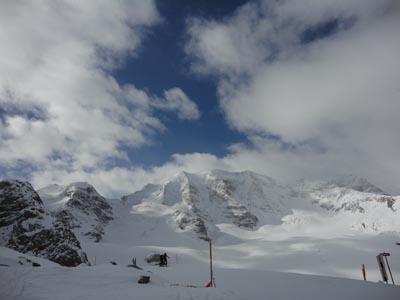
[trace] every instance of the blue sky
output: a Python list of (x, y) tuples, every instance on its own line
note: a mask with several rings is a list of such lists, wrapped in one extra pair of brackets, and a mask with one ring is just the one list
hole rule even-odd
[(131, 57), (123, 64), (122, 68), (115, 71), (114, 76), (120, 84), (130, 83), (153, 94), (161, 96), (164, 90), (178, 86), (197, 104), (201, 112), (201, 118), (196, 122), (190, 122), (183, 120), (179, 120), (168, 114), (158, 114), (169, 130), (155, 136), (151, 145), (128, 151), (131, 158), (139, 165), (146, 167), (150, 165), (160, 165), (168, 161), (173, 153), (207, 152), (222, 158), (228, 151), (228, 146), (234, 143), (247, 141), (245, 135), (229, 127), (219, 107), (216, 91), (218, 78), (211, 76), (200, 76), (192, 73), (189, 68), (189, 62), (184, 51), (186, 36), (186, 23), (189, 17), (203, 17), (211, 19), (219, 19), (229, 15), (246, 1), (223, 0), (219, 1), (188, 1), (169, 0), (156, 2), (157, 8), (162, 18), (161, 22), (154, 27), (144, 39), (138, 53), (138, 57)]
[(132, 192), (151, 182), (161, 182), (181, 171), (200, 172), (217, 168), (231, 171), (250, 170), (276, 178), (284, 182), (292, 182), (301, 178), (315, 180), (352, 174), (366, 178), (389, 192), (399, 193), (400, 163), (399, 149), (400, 73), (400, 37), (398, 33), (400, 18), (400, 3), (396, 0), (295, 0), (141, 1), (73, 1), (69, 0), (32, 2), (33, 1), (0, 1), (0, 149), (0, 178), (18, 178), (28, 180), (37, 188), (53, 183), (66, 184), (75, 181), (88, 181), (106, 195), (116, 196)]
[[(136, 57), (131, 57), (125, 61), (120, 69), (116, 70), (113, 74), (120, 84), (130, 83), (153, 94), (161, 96), (164, 90), (177, 86), (183, 89), (190, 98), (195, 101), (201, 112), (201, 118), (195, 122), (190, 122), (174, 118), (171, 114), (159, 113), (158, 116), (168, 128), (166, 132), (154, 136), (152, 144), (138, 149), (128, 149), (128, 154), (137, 165), (147, 168), (156, 165), (161, 165), (170, 160), (172, 154), (199, 152), (210, 153), (218, 157), (222, 157), (229, 153), (229, 145), (239, 143), (248, 143), (246, 135), (229, 126), (219, 106), (217, 94), (217, 85), (218, 77), (195, 74), (190, 70), (190, 61), (185, 54), (184, 48), (187, 37), (186, 32), (186, 26), (188, 19), (198, 17), (213, 20), (219, 20), (231, 15), (242, 5), (249, 1), (244, 0), (234, 1), (230, 0), (208, 1), (188, 1), (169, 0), (156, 2), (157, 8), (162, 18), (161, 22), (153, 28), (144, 39)], [(307, 43), (333, 34), (339, 26), (338, 20), (333, 19), (309, 28), (301, 34), (302, 42)]]

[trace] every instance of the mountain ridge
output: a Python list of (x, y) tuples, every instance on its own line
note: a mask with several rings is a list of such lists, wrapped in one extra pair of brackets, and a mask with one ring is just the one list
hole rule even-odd
[[(134, 242), (130, 236), (140, 239), (149, 237), (149, 232), (160, 231), (174, 232), (185, 238), (212, 239), (226, 243), (237, 241), (239, 236), (232, 236), (229, 232), (236, 230), (247, 236), (259, 235), (270, 228), (277, 227), (297, 230), (310, 228), (314, 231), (314, 226), (328, 226), (326, 230), (333, 226), (340, 230), (359, 232), (366, 232), (374, 234), (385, 232), (400, 232), (399, 209), (399, 197), (389, 196), (365, 180), (355, 180), (362, 183), (362, 192), (353, 188), (359, 187), (351, 181), (342, 180), (339, 184), (329, 181), (319, 183), (304, 181), (291, 185), (282, 184), (273, 178), (250, 171), (234, 172), (219, 170), (195, 173), (181, 172), (160, 183), (150, 183), (131, 194), (123, 196), (119, 199), (107, 199), (98, 193), (92, 185), (86, 182), (76, 182), (64, 186), (53, 184), (38, 190), (38, 198), (42, 203), (43, 208), (55, 221), (70, 229), (80, 241), (86, 244), (90, 242), (101, 243), (104, 239), (109, 243), (114, 240), (113, 235), (127, 231), (122, 236)], [(350, 182), (348, 187), (343, 182)]]
[(379, 221), (378, 212), (392, 220), (397, 213), (398, 199), (387, 194), (365, 179), (354, 176), (347, 176), (340, 180), (329, 180), (324, 182), (302, 181), (290, 186), (278, 183), (275, 179), (251, 171), (231, 172), (220, 170), (213, 170), (209, 172), (190, 173), (186, 172), (180, 172), (160, 184), (148, 184), (143, 189), (122, 197), (125, 204), (134, 207), (144, 207), (146, 203), (155, 202), (175, 211), (170, 218), (182, 231), (191, 230), (197, 233), (201, 238), (208, 238), (208, 231), (216, 233), (218, 230), (215, 225), (219, 223), (230, 223), (248, 230), (253, 230), (265, 225), (282, 223), (283, 217), (293, 215), (294, 211), (317, 211), (322, 215), (342, 214), (351, 213), (354, 220), (349, 217), (349, 227), (362, 231), (367, 230), (378, 232), (382, 230), (391, 230), (390, 221), (384, 222)]
[(104, 227), (113, 219), (112, 214), (112, 207), (104, 197), (100, 195), (92, 185), (86, 182), (75, 182), (65, 186), (53, 185), (38, 190), (39, 194), (56, 217), (69, 224), (76, 234), (86, 236), (97, 242), (101, 240), (104, 233)]

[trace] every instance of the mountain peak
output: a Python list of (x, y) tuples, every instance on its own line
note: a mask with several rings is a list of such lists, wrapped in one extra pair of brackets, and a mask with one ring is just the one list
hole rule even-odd
[(361, 192), (380, 194), (387, 195), (389, 194), (387, 193), (366, 179), (352, 174), (348, 174), (343, 176), (337, 177), (329, 181), (328, 184), (333, 185), (344, 188), (348, 188)]
[(94, 186), (90, 184), (87, 182), (74, 182), (66, 186), (66, 190), (73, 189), (91, 189), (95, 190)]
[(165, 206), (165, 210), (171, 212), (170, 217), (175, 224), (182, 230), (194, 230), (202, 239), (212, 235), (218, 231), (217, 224), (224, 224), (229, 223), (248, 230), (252, 230), (264, 224), (277, 224), (285, 214), (289, 213), (289, 209), (284, 205), (283, 200), (290, 192), (271, 179), (250, 171), (233, 172), (215, 169), (207, 172), (190, 173), (182, 171), (160, 185), (148, 185), (136, 193), (123, 197), (124, 202), (133, 205), (144, 205), (148, 211), (151, 207), (151, 203), (156, 203), (155, 209), (159, 210), (161, 205)]
[(347, 175), (337, 176), (332, 178), (326, 181), (320, 180), (308, 180), (302, 179), (298, 180), (296, 185), (299, 189), (304, 191), (319, 190), (337, 188), (353, 190), (359, 192), (365, 193), (369, 193), (381, 195), (390, 195), (384, 191), (380, 188), (376, 186), (366, 179), (355, 175)]

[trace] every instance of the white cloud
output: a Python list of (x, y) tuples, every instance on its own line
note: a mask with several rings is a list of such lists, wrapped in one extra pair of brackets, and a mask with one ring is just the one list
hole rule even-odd
[[(253, 147), (237, 149), (234, 155), (235, 165), (242, 165), (242, 168), (264, 169), (266, 173), (283, 177), (310, 176), (324, 176), (341, 173), (357, 173), (398, 191), (396, 178), (400, 176), (399, 138), (400, 122), (397, 115), (400, 110), (400, 58), (400, 36), (397, 31), (400, 26), (399, 5), (397, 1), (324, 1), (302, 0), (298, 1), (261, 1), (243, 6), (231, 17), (221, 21), (197, 19), (190, 20), (188, 30), (189, 38), (186, 51), (192, 59), (192, 70), (205, 75), (219, 76), (218, 90), (221, 106), (230, 124), (253, 139)], [(321, 39), (302, 42), (301, 37), (307, 29), (316, 28), (331, 20), (337, 20), (336, 32)], [(272, 135), (278, 138), (261, 138)], [(230, 160), (230, 155), (223, 160)]]
[[(27, 1), (3, 2), (0, 19), (0, 42), (2, 46), (0, 50), (0, 93), (1, 105), (13, 105), (17, 108), (24, 106), (39, 106), (46, 114), (38, 119), (31, 119), (26, 116), (5, 114), (3, 134), (6, 138), (1, 140), (0, 159), (7, 164), (17, 160), (27, 160), (37, 163), (47, 162), (56, 154), (68, 157), (74, 162), (83, 166), (97, 163), (110, 153), (119, 154), (119, 142), (137, 146), (146, 143), (145, 130), (157, 130), (163, 127), (159, 121), (151, 116), (148, 95), (131, 85), (121, 86), (111, 77), (106, 74), (104, 68), (112, 67), (117, 55), (127, 54), (137, 49), (143, 26), (153, 24), (159, 20), (153, 2), (106, 2), (44, 1), (37, 3)], [(109, 61), (108, 65), (104, 66), (104, 61)]]
[[(258, 11), (259, 7), (257, 3), (245, 4), (230, 20), (220, 22), (201, 19), (196, 18), (188, 20), (188, 34), (190, 38), (185, 47), (186, 53), (190, 55), (193, 60), (192, 64), (192, 68), (197, 72), (206, 74), (213, 73), (224, 76), (236, 76), (254, 69), (261, 63), (263, 59), (272, 53), (266, 46), (267, 40), (263, 41), (260, 37), (264, 37), (272, 30), (270, 24), (259, 18)], [(267, 39), (276, 39), (276, 36), (269, 35)]]
[(164, 91), (164, 99), (160, 99), (152, 103), (152, 105), (160, 109), (170, 111), (175, 111), (180, 119), (187, 120), (195, 120), (200, 118), (200, 112), (195, 102), (190, 99), (180, 88), (175, 87), (168, 90)]
[[(128, 158), (120, 146), (139, 147), (147, 143), (153, 132), (166, 130), (164, 126), (152, 113), (155, 108), (174, 112), (182, 119), (199, 119), (198, 107), (178, 87), (165, 91), (163, 99), (151, 96), (132, 85), (121, 86), (108, 74), (110, 69), (117, 67), (126, 55), (136, 55), (144, 29), (160, 20), (152, 1), (102, 2), (44, 1), (37, 3), (27, 1), (1, 2), (0, 18), (0, 104), (5, 113), (0, 124), (0, 166), (16, 166), (22, 161), (33, 165), (32, 181), (37, 188), (53, 182), (66, 183), (78, 180), (89, 181), (107, 195), (130, 193), (147, 183), (161, 181), (183, 170), (195, 172), (218, 168), (232, 170), (249, 169), (281, 179), (291, 179), (353, 173), (367, 177), (383, 187), (398, 192), (397, 179), (400, 175), (399, 139), (397, 133), (400, 128), (398, 118), (400, 89), (399, 42), (399, 5), (397, 1), (353, 0), (329, 0), (266, 1), (252, 2), (242, 7), (232, 17), (219, 20), (189, 19), (187, 53), (193, 59), (192, 70), (207, 76), (216, 76), (221, 106), (230, 125), (248, 135), (252, 145), (231, 145), (231, 153), (221, 158), (205, 153), (177, 154), (166, 164), (148, 169), (108, 166), (108, 160)], [(338, 32), (321, 40), (302, 45), (299, 37), (306, 29), (335, 18), (339, 21)]]
[(160, 166), (155, 166), (149, 169), (145, 169), (138, 167), (115, 167), (108, 169), (98, 169), (89, 171), (82, 169), (78, 169), (71, 171), (63, 169), (58, 166), (48, 165), (39, 172), (33, 174), (32, 182), (34, 186), (38, 188), (46, 186), (51, 183), (68, 184), (75, 181), (84, 181), (89, 182), (95, 186), (98, 191), (108, 196), (119, 196), (124, 194), (128, 194), (140, 189), (145, 185), (149, 183), (159, 183), (164, 181), (175, 175), (181, 171), (194, 172), (207, 171), (215, 168), (228, 169), (231, 167), (213, 155), (205, 153), (193, 153), (184, 155), (178, 154), (173, 155), (170, 161)]
[[(35, 172), (34, 177), (64, 174), (66, 178), (73, 179), (73, 174), (102, 172), (106, 163), (115, 159), (128, 159), (123, 147), (133, 148), (148, 144), (154, 132), (164, 131), (165, 127), (154, 115), (154, 102), (160, 101), (131, 84), (121, 85), (110, 75), (112, 69), (118, 67), (127, 55), (138, 55), (141, 39), (148, 27), (158, 23), (160, 19), (154, 1), (49, 1), (36, 2), (28, 1), (0, 1), (0, 107), (3, 111), (0, 121), (0, 165), (11, 169), (22, 161), (31, 165)], [(199, 115), (197, 108), (180, 89), (176, 88), (166, 93), (168, 109), (178, 112), (179, 118), (194, 119)]]

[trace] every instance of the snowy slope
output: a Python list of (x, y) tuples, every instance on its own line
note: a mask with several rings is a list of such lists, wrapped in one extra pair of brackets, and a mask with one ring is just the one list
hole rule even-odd
[[(190, 259), (188, 255), (180, 255), (178, 262), (172, 259), (168, 268), (161, 268), (147, 265), (143, 271), (127, 267), (123, 263), (116, 265), (105, 263), (90, 267), (82, 266), (75, 268), (65, 268), (27, 256), (25, 258), (35, 260), (43, 265), (35, 268), (26, 264), (20, 265), (16, 262), (23, 260), (19, 253), (0, 247), (0, 262), (7, 262), (9, 266), (0, 266), (0, 299), (36, 300), (43, 299), (61, 300), (80, 299), (90, 300), (163, 299), (211, 299), (242, 300), (246, 299), (313, 300), (361, 299), (368, 300), (384, 299), (391, 300), (399, 299), (400, 288), (389, 285), (345, 279), (297, 274), (254, 270), (246, 268), (215, 268), (216, 288), (202, 288), (207, 279), (207, 263)], [(151, 278), (151, 282), (147, 285), (136, 284), (139, 276), (147, 273)]]
[[(105, 241), (147, 246), (154, 245), (156, 249), (175, 251), (175, 247), (184, 247), (188, 251), (202, 246), (196, 240), (199, 234), (194, 225), (198, 217), (207, 227), (207, 234), (213, 238), (221, 267), (246, 267), (259, 270), (271, 270), (352, 278), (360, 278), (360, 265), (365, 264), (369, 267), (369, 280), (380, 280), (375, 257), (379, 252), (386, 251), (396, 253), (398, 247), (393, 243), (400, 240), (398, 197), (355, 190), (350, 187), (341, 187), (331, 182), (321, 183), (304, 182), (293, 186), (285, 186), (270, 178), (249, 172), (231, 172), (214, 171), (200, 174), (181, 173), (161, 184), (152, 184), (137, 192), (124, 197), (119, 209), (125, 213), (120, 213), (114, 208), (116, 218), (106, 230)], [(237, 225), (234, 217), (226, 212), (232, 202), (243, 207), (257, 217), (257, 226), (252, 228)], [(182, 221), (176, 211), (184, 212), (189, 225), (183, 229), (179, 226)], [(395, 272), (399, 272), (400, 264), (395, 260)], [(354, 208), (356, 204), (363, 209)]]
[[(361, 278), (360, 267), (362, 263), (367, 265), (370, 280), (380, 280), (375, 257), (379, 252), (388, 251), (395, 255), (398, 247), (393, 243), (400, 240), (400, 233), (397, 196), (391, 208), (379, 200), (387, 195), (362, 192), (329, 184), (329, 189), (316, 188), (314, 184), (307, 183), (307, 187), (293, 186), (285, 186), (266, 177), (249, 172), (234, 173), (214, 171), (209, 173), (192, 174), (182, 173), (160, 184), (152, 184), (137, 192), (124, 197), (122, 202), (113, 204), (115, 220), (107, 226), (104, 240), (107, 244), (108, 253), (117, 253), (121, 259), (128, 261), (135, 251), (131, 248), (126, 253), (124, 247), (136, 246), (145, 247), (149, 251), (165, 251), (183, 253), (192, 253), (192, 249), (204, 248), (204, 242), (200, 241), (198, 232), (189, 226), (183, 229), (179, 225), (181, 220), (177, 217), (176, 211), (185, 211), (189, 221), (195, 222), (199, 217), (207, 227), (207, 233), (213, 238), (220, 267), (243, 267), (260, 270), (270, 270), (352, 278)], [(231, 215), (225, 213), (231, 201), (235, 201), (237, 205), (242, 205), (259, 219), (256, 227), (250, 228), (236, 224)], [(365, 211), (341, 209), (343, 202), (350, 206), (359, 200)], [(84, 250), (105, 260), (113, 258), (103, 256), (97, 247)], [(345, 192), (346, 197), (338, 199), (332, 196), (332, 189)], [(328, 209), (322, 205), (323, 201), (335, 203), (339, 209)], [(375, 224), (374, 230), (361, 229), (355, 225), (362, 224)], [(400, 268), (399, 260), (394, 260), (393, 270), (398, 274)], [(279, 210), (262, 209), (263, 205), (275, 207), (271, 203), (278, 204)], [(193, 252), (193, 256), (202, 255), (197, 252)], [(387, 220), (379, 217), (387, 215)]]

